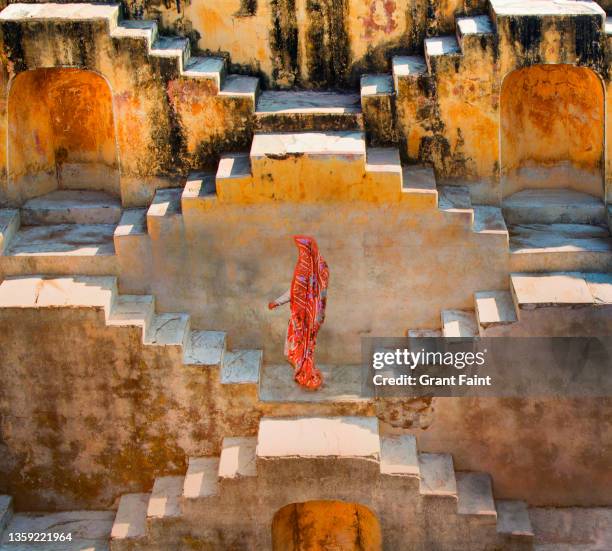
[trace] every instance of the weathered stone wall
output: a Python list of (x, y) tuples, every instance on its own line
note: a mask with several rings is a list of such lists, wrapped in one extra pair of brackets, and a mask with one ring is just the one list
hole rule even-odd
[(102, 77), (95, 73), (76, 69), (53, 68), (21, 72), (13, 81), (9, 94), (8, 118), (9, 122), (8, 169), (11, 193), (23, 200), (39, 193), (41, 189), (69, 188), (76, 186), (80, 189), (96, 189), (119, 193), (118, 163), (111, 91)]
[(355, 548), (365, 551), (382, 551), (382, 539), (379, 521), (369, 509), (361, 505), (335, 501), (312, 501), (288, 505), (279, 510), (274, 517), (272, 524), (272, 551), (321, 551), (331, 544), (339, 545), (341, 549)]
[[(125, 205), (148, 204), (155, 189), (178, 183), (190, 169), (214, 166), (220, 152), (237, 147), (246, 147), (251, 133), (252, 100), (221, 97), (212, 81), (190, 81), (180, 76), (176, 58), (150, 57), (145, 39), (111, 38), (108, 21), (99, 20), (68, 24), (59, 20), (33, 20), (26, 23), (4, 22), (1, 40), (3, 49), (0, 112), (0, 133), (20, 135), (29, 130), (40, 133), (40, 148), (50, 147), (45, 141), (44, 115), (35, 112), (43, 107), (24, 102), (21, 107), (24, 111), (20, 118), (7, 116), (7, 103), (9, 91), (17, 75), (32, 69), (63, 67), (81, 68), (101, 75), (110, 87), (115, 124), (116, 142), (121, 174), (121, 195)], [(22, 201), (21, 191), (7, 172), (8, 154), (3, 139), (0, 162), (2, 170), (0, 185), (0, 204), (18, 204)], [(86, 124), (75, 132), (75, 140), (86, 143), (89, 130)], [(37, 145), (15, 153), (28, 157), (36, 152)], [(46, 190), (43, 185), (28, 190), (28, 194), (40, 194)], [(13, 164), (22, 165), (18, 159), (11, 159)], [(113, 180), (113, 171), (109, 170), (108, 179)], [(54, 164), (49, 157), (48, 167)]]
[[(603, 125), (603, 99), (598, 89), (598, 81), (607, 82), (610, 46), (601, 33), (601, 17), (597, 15), (550, 17), (535, 15), (497, 17), (491, 33), (462, 37), (461, 53), (431, 57), (432, 72), (405, 79), (399, 79), (397, 108), (400, 137), (406, 157), (415, 161), (433, 163), (438, 179), (471, 184), (474, 199), (478, 202), (498, 204), (502, 196), (500, 181), (500, 120), (510, 107), (502, 105), (507, 102), (527, 107), (534, 98), (530, 96), (529, 87), (522, 87), (500, 97), (501, 86), (507, 77), (513, 79), (511, 71), (535, 65), (566, 64), (584, 67), (582, 74), (580, 110), (589, 112), (589, 125), (579, 124), (573, 139), (582, 141), (582, 146), (574, 147), (572, 152), (567, 151), (563, 140), (555, 139), (557, 146), (553, 155), (568, 162), (581, 155), (580, 165), (588, 164), (589, 192), (602, 196), (600, 181), (604, 178), (601, 151), (601, 136)], [(513, 144), (519, 141), (516, 125), (510, 124), (506, 139), (512, 134)], [(561, 102), (550, 101), (545, 110), (562, 110)], [(588, 148), (591, 143), (594, 139), (593, 151), (579, 153), (579, 147)], [(584, 179), (581, 166), (574, 175)], [(590, 103), (588, 108), (583, 102), (588, 96)], [(585, 135), (586, 125), (591, 130)]]
[[(214, 167), (221, 152), (249, 147), (253, 129), (253, 99), (219, 96), (214, 80), (196, 80), (179, 76), (176, 59), (149, 56), (145, 40), (111, 38), (105, 21), (73, 23), (33, 20), (26, 23), (5, 22), (2, 40), (4, 45), (2, 80), (4, 95), (0, 102), (0, 131), (20, 136), (28, 116), (40, 123), (38, 130), (44, 139), (43, 114), (33, 113), (42, 106), (27, 107), (33, 111), (11, 122), (7, 114), (8, 92), (15, 76), (26, 70), (56, 67), (78, 67), (99, 73), (110, 86), (116, 127), (116, 142), (123, 200), (126, 205), (147, 204), (154, 188), (178, 183), (191, 168)], [(476, 202), (500, 204), (500, 121), (505, 100), (499, 93), (505, 78), (515, 70), (536, 64), (578, 65), (592, 70), (583, 95), (599, 102), (589, 115), (600, 123), (602, 108), (595, 82), (600, 77), (606, 84), (610, 46), (601, 34), (598, 17), (497, 17), (497, 32), (462, 37), (462, 51), (454, 55), (432, 57), (432, 73), (420, 76), (414, 87), (398, 82), (397, 109), (398, 140), (407, 159), (434, 164), (439, 181), (469, 182)], [(217, 32), (203, 32), (199, 40), (226, 40), (257, 60), (238, 63), (275, 84), (309, 86), (351, 86), (364, 70), (388, 70), (388, 57), (399, 51), (420, 51), (424, 35), (453, 32), (453, 12), (475, 10), (449, 2), (431, 7), (434, 13), (447, 14), (432, 20), (431, 8), (415, 4), (406, 13), (393, 2), (373, 1), (369, 4), (347, 2), (330, 3), (301, 0), (287, 3), (205, 4), (191, 3), (181, 7), (180, 26), (171, 30), (189, 35), (189, 9), (202, 15), (202, 25), (218, 26)], [(1, 143), (0, 203), (18, 204), (22, 198), (7, 171), (7, 144)], [(132, 6), (135, 15), (145, 15), (166, 18), (178, 8)], [(597, 146), (588, 153), (589, 177), (595, 187), (601, 165)], [(44, 154), (43, 139), (38, 154), (35, 147), (23, 147), (23, 155)], [(25, 193), (29, 195), (46, 190), (45, 185), (33, 183)], [(219, 44), (200, 48), (217, 51), (232, 47)], [(515, 97), (520, 105), (530, 99), (523, 93)], [(419, 21), (432, 25), (435, 20), (436, 28), (424, 29)], [(556, 158), (566, 151), (560, 145)], [(81, 132), (77, 137), (83, 141), (87, 136)], [(413, 44), (406, 35), (415, 36)]]
[(602, 83), (598, 76), (588, 69), (564, 65), (537, 65), (510, 73), (504, 81), (501, 96), (501, 161), (502, 195), (507, 196), (526, 188), (569, 188), (603, 198), (604, 99)]
[(260, 0), (253, 2), (242, 0), (197, 0), (184, 3), (131, 0), (126, 3), (131, 15), (161, 19), (163, 29), (190, 36), (194, 46), (203, 51), (228, 53), (234, 69), (259, 73), (268, 86), (332, 87), (356, 82), (361, 73), (368, 71), (388, 71), (390, 55), (400, 52), (422, 52), (423, 37), (454, 32), (454, 14), (486, 9), (484, 1), (464, 2), (460, 0), (412, 0), (408, 3), (386, 0)]
[(550, 505), (567, 506), (573, 502), (577, 505), (609, 505), (612, 474), (609, 465), (612, 454), (612, 398), (554, 399), (527, 398), (523, 399), (471, 398), (436, 398), (433, 405), (435, 411), (432, 422), (426, 429), (414, 431), (420, 450), (437, 453), (452, 453), (456, 470), (482, 471), (492, 473), (495, 497), (526, 499), (531, 505)]
[[(264, 348), (267, 361), (281, 361), (288, 317), (287, 309), (268, 310), (267, 303), (287, 290), (297, 260), (292, 235), (305, 234), (315, 236), (331, 270), (326, 322), (319, 336), (318, 357), (321, 362), (336, 364), (360, 363), (360, 336), (403, 336), (410, 327), (436, 328), (440, 326), (440, 310), (448, 308), (473, 308), (474, 291), (508, 288), (508, 249), (504, 239), (474, 233), (465, 217), (442, 213), (436, 209), (420, 209), (403, 204), (347, 203), (318, 204), (276, 203), (247, 205), (215, 203), (214, 207), (182, 218), (172, 228), (152, 237), (150, 258), (139, 254), (130, 266), (130, 284), (123, 292), (154, 292), (160, 311), (183, 311), (192, 314), (195, 327), (228, 331), (235, 346)], [(152, 262), (150, 270), (141, 269), (137, 264)], [(132, 276), (139, 273), (146, 274), (140, 282)]]
[[(14, 495), (19, 510), (37, 510), (110, 507), (121, 493), (150, 490), (155, 475), (185, 473), (187, 457), (218, 454), (223, 436), (254, 436), (260, 415), (373, 415), (372, 409), (348, 404), (257, 404), (254, 385), (220, 385), (217, 369), (186, 368), (176, 347), (142, 346), (140, 328), (105, 327), (102, 310), (67, 308), (1, 309), (0, 314), (0, 379), (0, 491)], [(453, 453), (456, 470), (484, 470), (493, 476), (496, 498), (522, 498), (535, 505), (609, 505), (612, 402), (608, 399), (576, 400), (528, 400), (455, 398), (434, 400), (430, 426), (415, 431), (421, 451)], [(318, 498), (309, 481), (311, 498)], [(366, 482), (361, 489), (371, 495)]]
[(182, 364), (182, 351), (177, 347), (143, 346), (140, 328), (106, 327), (102, 310), (86, 309), (21, 309), (0, 311), (1, 340), (0, 377), (3, 382), (0, 392), (0, 486), (3, 492), (14, 495), (19, 509), (36, 510), (107, 507), (122, 493), (150, 487), (156, 473), (185, 473), (188, 455), (207, 455), (218, 452), (223, 435), (247, 435), (256, 432), (258, 418), (253, 385), (237, 394), (233, 387), (219, 384), (219, 370), (190, 368)]

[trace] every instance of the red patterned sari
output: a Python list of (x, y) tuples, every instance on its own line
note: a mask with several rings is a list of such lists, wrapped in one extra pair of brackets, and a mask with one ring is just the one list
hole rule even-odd
[(288, 329), (285, 351), (289, 362), (293, 365), (295, 372), (294, 378), (301, 385), (312, 390), (319, 388), (322, 383), (322, 377), (314, 362), (314, 355), (317, 334), (324, 321), (329, 273), (328, 265), (320, 255), (316, 241), (311, 237), (299, 235), (293, 237), (298, 249), (298, 258), (290, 290), (290, 302), (291, 316)]

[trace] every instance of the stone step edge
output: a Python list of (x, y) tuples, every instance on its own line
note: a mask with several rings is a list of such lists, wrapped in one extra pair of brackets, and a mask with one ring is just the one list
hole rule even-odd
[(118, 508), (111, 532), (111, 541), (116, 540), (140, 540), (146, 538), (146, 526), (147, 512), (150, 494), (146, 493), (134, 493), (132, 494), (125, 494), (120, 497)]
[[(160, 57), (170, 59), (175, 59), (180, 75), (190, 78), (211, 78), (217, 82), (217, 95), (233, 98), (240, 98), (249, 97), (255, 102), (259, 87), (259, 79), (255, 77), (248, 77), (257, 80), (257, 85), (250, 91), (239, 91), (235, 94), (233, 91), (223, 90), (225, 71), (227, 64), (225, 60), (224, 69), (217, 74), (212, 73), (199, 76), (188, 67), (191, 56), (190, 41), (187, 37), (160, 35), (156, 20), (129, 20), (122, 17), (119, 4), (95, 7), (90, 14), (82, 11), (73, 16), (61, 18), (62, 23), (68, 24), (72, 22), (90, 22), (102, 20), (106, 21), (106, 31), (109, 37), (116, 40), (145, 40), (147, 44), (147, 56), (152, 57)], [(4, 16), (0, 20), (17, 22), (41, 20), (48, 20), (49, 16), (39, 15), (44, 8), (39, 5), (28, 8), (29, 14), (20, 13), (19, 17), (11, 18), (10, 14), (19, 8), (4, 9)], [(158, 43), (171, 40), (182, 41), (182, 47), (168, 50), (169, 54), (163, 55), (164, 49), (155, 47)], [(69, 10), (71, 5), (64, 5), (64, 9)]]
[[(117, 276), (52, 276), (30, 275), (9, 277), (0, 283), (0, 287), (7, 293), (0, 293), (0, 298), (5, 298), (7, 302), (0, 304), (0, 308), (37, 308), (41, 307), (100, 308), (104, 310), (105, 325), (109, 327), (139, 327), (142, 337), (141, 342), (143, 346), (177, 346), (181, 348), (181, 357), (184, 358), (187, 338), (191, 335), (189, 315), (182, 313), (155, 313), (155, 295), (141, 295), (119, 294), (117, 286)], [(217, 362), (212, 362), (209, 366), (217, 366), (221, 371), (221, 384), (258, 384), (262, 358), (262, 350), (226, 350), (226, 333), (216, 331), (194, 331), (194, 333), (210, 333), (210, 335), (223, 335), (223, 353)], [(99, 290), (96, 301), (92, 302), (83, 301), (77, 304), (61, 299), (62, 293), (51, 296), (52, 301), (41, 305), (37, 304), (39, 290), (45, 281), (63, 281), (76, 286), (80, 284), (89, 286), (97, 285)], [(182, 327), (185, 334), (169, 342), (152, 342), (149, 332), (155, 317), (166, 318), (175, 317)], [(130, 312), (119, 312), (122, 300), (125, 303), (134, 302), (135, 307), (133, 316), (124, 317)], [(224, 362), (225, 358), (233, 362), (251, 362), (246, 365), (234, 365), (231, 372), (222, 373), (227, 368)], [(187, 363), (183, 360), (183, 366), (198, 365)], [(24, 293), (26, 297), (16, 301), (13, 297), (24, 297)]]
[(5, 251), (7, 251), (10, 247), (11, 242), (13, 238), (18, 232), (21, 225), (20, 209), (10, 209), (0, 209), (0, 256), (3, 256)]

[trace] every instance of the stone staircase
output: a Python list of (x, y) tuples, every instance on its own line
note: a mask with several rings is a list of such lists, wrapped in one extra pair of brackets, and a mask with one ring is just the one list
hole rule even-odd
[[(185, 477), (159, 477), (150, 494), (127, 494), (121, 498), (111, 537), (111, 550), (182, 548), (187, 542), (217, 548), (271, 549), (270, 527), (275, 512), (285, 505), (316, 499), (335, 499), (362, 504), (370, 508), (381, 520), (385, 549), (445, 549), (474, 551), (478, 549), (533, 549), (533, 533), (527, 508), (522, 501), (494, 501), (490, 477), (483, 473), (455, 472), (451, 455), (418, 453), (414, 436), (386, 436), (379, 434), (377, 419), (368, 417), (264, 418), (260, 421), (258, 437), (248, 438), (225, 438), (220, 457), (191, 458)], [(410, 527), (399, 528), (407, 514), (411, 517)], [(311, 481), (316, 478), (327, 480), (324, 485), (313, 485)]]
[(116, 327), (136, 327), (142, 329), (142, 345), (172, 348), (178, 352), (185, 366), (204, 368), (219, 368), (221, 384), (258, 384), (262, 358), (261, 350), (243, 350), (227, 351), (225, 332), (192, 330), (190, 326), (190, 315), (181, 313), (156, 313), (154, 296), (147, 295), (122, 295), (117, 292), (117, 280), (113, 277), (78, 276), (74, 277), (29, 276), (5, 279), (0, 285), (0, 308), (19, 309), (44, 308), (93, 308), (101, 311), (106, 325)]
[(159, 34), (157, 22), (152, 20), (127, 20), (122, 18), (119, 4), (68, 3), (64, 4), (40, 3), (38, 4), (12, 4), (6, 7), (0, 15), (0, 25), (13, 25), (33, 21), (52, 22), (60, 26), (68, 26), (75, 23), (92, 22), (101, 22), (105, 24), (108, 33), (116, 42), (144, 41), (152, 63), (168, 64), (177, 72), (185, 77), (210, 80), (214, 83), (220, 96), (251, 100), (254, 105), (259, 89), (259, 82), (257, 78), (247, 76), (227, 74), (227, 61), (222, 57), (192, 56), (188, 39), (181, 37), (168, 37)]
[[(204, 493), (213, 494), (220, 477), (227, 478), (233, 471), (220, 473), (220, 461), (217, 457), (190, 460), (191, 477), (160, 477), (151, 493), (126, 495), (121, 500), (122, 512), (106, 511), (73, 511), (50, 513), (13, 513), (11, 496), (0, 496), (0, 551), (32, 551), (32, 544), (9, 542), (9, 533), (35, 532), (71, 536), (71, 540), (54, 543), (37, 543), (35, 549), (42, 551), (110, 551), (112, 533), (119, 539), (133, 540), (137, 549), (143, 544), (139, 534), (151, 533), (150, 539), (160, 539), (159, 528), (165, 525), (175, 526), (184, 520), (180, 505)], [(475, 518), (482, 517), (483, 522), (493, 523), (493, 511), (497, 517), (497, 528), (500, 534), (514, 533), (512, 544), (497, 546), (500, 551), (529, 548), (528, 540), (533, 536), (535, 551), (557, 551), (564, 550), (599, 551), (612, 541), (612, 510), (608, 508), (530, 508), (526, 510), (521, 501), (494, 500), (492, 505), (488, 489), (491, 483), (486, 474), (457, 472), (455, 476), (457, 495), (457, 516)], [(404, 448), (415, 453), (409, 440), (403, 441), (399, 438), (384, 438), (388, 456), (399, 455), (399, 460), (391, 458), (392, 468), (380, 466), (387, 472), (386, 477), (417, 477), (420, 473), (420, 461), (413, 460), (407, 470), (401, 466), (407, 463), (401, 456)], [(227, 439), (226, 455), (233, 455), (232, 461), (226, 461), (236, 474), (252, 477), (253, 466), (235, 468), (240, 450), (249, 449), (242, 459), (253, 458), (253, 451), (240, 439)], [(201, 543), (189, 536), (182, 536), (187, 548), (193, 548)], [(163, 551), (178, 548), (173, 544), (147, 547)], [(210, 489), (202, 488), (206, 480), (212, 484)], [(209, 547), (204, 548), (221, 549), (226, 547)]]
[(587, 194), (567, 189), (536, 190), (532, 189), (518, 192), (503, 201), (502, 209), (510, 234), (510, 267), (511, 271), (532, 272), (568, 270), (566, 271), (579, 271), (608, 272), (612, 271), (612, 239), (608, 225), (606, 207), (602, 200)]
[(407, 331), (408, 337), (543, 336), (603, 336), (612, 334), (612, 277), (610, 273), (553, 272), (549, 273), (511, 273), (510, 278), (510, 291), (489, 291), (477, 292), (474, 298), (475, 306), (474, 310), (442, 310), (441, 315), (441, 329), (412, 329)]
[[(31, 551), (35, 549), (42, 551), (109, 551), (109, 540), (115, 516), (114, 511), (72, 511), (48, 513), (14, 513), (12, 507), (12, 498), (8, 496), (0, 496), (0, 551)], [(14, 540), (21, 535), (27, 538), (27, 534), (48, 534), (52, 538), (58, 538), (54, 541), (20, 542)]]
[(25, 273), (40, 273), (53, 274), (73, 270), (77, 273), (86, 273), (94, 275), (116, 274), (117, 270), (113, 235), (122, 213), (120, 200), (116, 197), (101, 191), (71, 190), (58, 190), (26, 201), (20, 209), (6, 209), (1, 211), (0, 232), (3, 236), (0, 252), (1, 260), (0, 275), (8, 276)]
[(325, 91), (264, 91), (259, 95), (255, 111), (255, 128), (257, 132), (309, 132), (314, 131), (325, 132), (362, 130), (364, 126), (363, 117), (359, 95), (348, 92), (344, 93)]

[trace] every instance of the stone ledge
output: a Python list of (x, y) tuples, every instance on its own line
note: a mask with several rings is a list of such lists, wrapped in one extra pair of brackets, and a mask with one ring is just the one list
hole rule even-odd
[(379, 460), (380, 456), (380, 440), (378, 430), (378, 420), (374, 417), (328, 417), (274, 418), (263, 417), (260, 422), (257, 449), (258, 458), (321, 457), (363, 458)]

